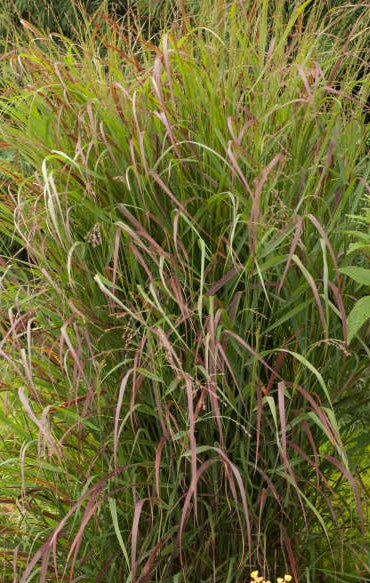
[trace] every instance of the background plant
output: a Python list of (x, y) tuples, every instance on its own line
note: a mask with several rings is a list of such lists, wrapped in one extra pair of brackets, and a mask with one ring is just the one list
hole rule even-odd
[[(364, 328), (358, 329), (348, 344), (346, 315), (363, 293), (348, 276), (348, 233), (368, 191), (365, 111), (369, 77), (356, 78), (368, 39), (365, 4), (325, 15), (322, 4), (304, 2), (288, 13), (284, 2), (203, 3), (192, 17), (191, 7), (163, 30), (159, 44), (141, 37), (129, 14), (119, 25), (95, 16), (79, 41), (43, 36), (29, 27), (12, 37), (17, 49), (2, 60), (1, 142), (8, 159), (1, 163), (4, 250), (1, 260), (1, 352), (2, 386), (0, 466), (4, 580), (13, 576), (21, 580), (160, 581), (244, 581), (254, 565), (269, 579), (286, 570), (297, 580), (360, 581), (368, 577), (365, 546), (365, 466), (358, 463), (359, 427), (350, 423), (342, 399), (356, 395), (356, 412), (363, 407), (368, 380)], [(347, 18), (354, 25), (346, 37), (340, 35)]]

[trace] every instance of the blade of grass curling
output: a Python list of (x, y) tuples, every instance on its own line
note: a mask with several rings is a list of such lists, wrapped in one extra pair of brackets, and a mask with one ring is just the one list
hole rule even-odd
[(278, 402), (280, 421), (281, 430), (282, 450), (283, 454), (284, 464), (288, 465), (287, 458), (287, 447), (286, 426), (285, 403), (285, 399), (284, 395), (285, 385), (283, 381), (278, 382)]
[[(246, 493), (243, 482), (242, 477), (238, 468), (233, 464), (225, 453), (219, 448), (213, 446), (214, 451), (216, 451), (219, 455), (227, 464), (230, 468), (235, 477), (238, 485), (239, 491), (241, 497), (244, 516), (246, 521), (247, 531), (247, 538), (249, 555), (251, 558), (252, 550), (252, 539), (251, 526), (248, 508), (247, 501)], [(244, 537), (242, 529), (243, 545), (243, 555), (244, 553)]]
[(116, 500), (110, 497), (108, 500), (110, 510), (112, 518), (114, 529), (121, 548), (125, 559), (128, 566), (130, 567), (130, 561), (125, 544), (124, 543), (118, 522), (117, 507)]
[(193, 401), (193, 392), (191, 379), (189, 375), (185, 375), (185, 384), (187, 397), (187, 401), (189, 421), (189, 437), (191, 453), (191, 489), (193, 490), (194, 504), (195, 520), (198, 521), (197, 487), (197, 464), (196, 449), (195, 426), (195, 421)]
[(143, 506), (147, 499), (142, 499), (135, 503), (134, 512), (134, 517), (132, 526), (131, 539), (131, 564), (132, 582), (136, 583), (137, 559), (137, 547), (138, 535), (139, 523), (142, 510)]
[(124, 376), (122, 380), (120, 388), (116, 407), (114, 424), (113, 439), (113, 452), (115, 469), (117, 470), (118, 466), (117, 456), (118, 448), (118, 442), (119, 422), (122, 405), (124, 396), (126, 389), (130, 376), (134, 374), (135, 370), (134, 368), (131, 368)]
[(299, 258), (293, 253), (292, 259), (297, 265), (300, 269), (307, 280), (312, 290), (319, 312), (321, 322), (325, 339), (327, 339), (327, 325), (325, 319), (325, 317), (320, 299), (319, 293), (315, 282), (313, 278), (309, 272), (304, 266)]
[(218, 461), (217, 458), (207, 460), (201, 464), (197, 471), (195, 480), (191, 484), (186, 496), (183, 507), (181, 517), (179, 532), (180, 561), (183, 565), (183, 558), (182, 545), (183, 533), (190, 508), (191, 500), (194, 494), (194, 490), (198, 481), (199, 481), (204, 472), (207, 470), (210, 465)]
[(297, 223), (293, 239), (288, 256), (288, 260), (283, 273), (278, 289), (278, 294), (280, 294), (282, 288), (292, 260), (302, 230), (303, 220), (301, 216), (297, 215), (296, 219)]

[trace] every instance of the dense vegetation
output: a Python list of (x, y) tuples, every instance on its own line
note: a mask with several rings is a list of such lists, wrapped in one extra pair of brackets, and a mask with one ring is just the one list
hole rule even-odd
[(201, 2), (162, 2), (154, 13), (133, 5), (116, 20), (104, 5), (91, 14), (71, 11), (70, 35), (44, 32), (45, 23), (24, 21), (12, 28), (7, 10), (3, 12), (0, 108), (0, 445), (1, 581), (174, 582), (246, 582), (255, 568), (268, 580), (289, 572), (296, 583), (369, 581), (370, 551), (368, 544), (369, 362), (368, 358), (370, 210), (367, 104), (370, 77), (367, 62), (369, 3), (205, 0)]

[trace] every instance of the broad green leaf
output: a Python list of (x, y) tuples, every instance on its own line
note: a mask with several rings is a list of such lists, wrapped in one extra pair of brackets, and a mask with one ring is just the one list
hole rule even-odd
[(360, 284), (370, 286), (370, 269), (360, 267), (352, 266), (340, 268), (340, 272), (346, 275)]
[(362, 326), (370, 317), (370, 295), (364, 297), (357, 301), (354, 307), (350, 313), (347, 319), (348, 333), (348, 343), (349, 345), (356, 334)]

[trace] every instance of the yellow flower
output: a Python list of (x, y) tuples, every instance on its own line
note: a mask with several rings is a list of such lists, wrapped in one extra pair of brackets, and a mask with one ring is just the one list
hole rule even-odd
[(278, 577), (277, 582), (278, 583), (284, 583), (284, 580), (282, 578)]
[(254, 570), (251, 574), (251, 578), (253, 579), (256, 579), (258, 577), (258, 573), (259, 573), (257, 569), (255, 572)]
[(285, 582), (289, 582), (292, 581), (292, 576), (287, 574), (285, 574), (284, 579)]

